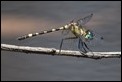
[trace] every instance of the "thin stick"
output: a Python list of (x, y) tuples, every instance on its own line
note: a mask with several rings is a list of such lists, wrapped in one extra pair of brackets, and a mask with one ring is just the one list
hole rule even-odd
[(30, 53), (34, 53), (42, 55), (55, 55), (66, 56), (81, 57), (89, 58), (94, 59), (109, 58), (121, 58), (121, 52), (92, 52), (94, 53), (94, 57), (93, 54), (90, 52), (86, 53), (86, 55), (82, 54), (78, 51), (65, 50), (61, 50), (60, 54), (59, 55), (59, 50), (54, 48), (48, 48), (40, 47), (36, 47), (22, 46), (13, 45), (5, 44), (1, 44), (1, 50), (8, 51), (17, 52)]

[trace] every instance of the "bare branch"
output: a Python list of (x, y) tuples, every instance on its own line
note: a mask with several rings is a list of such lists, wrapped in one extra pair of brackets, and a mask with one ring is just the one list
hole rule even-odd
[(58, 50), (54, 48), (50, 48), (36, 47), (23, 46), (19, 46), (6, 44), (1, 44), (1, 50), (10, 51), (17, 52), (30, 53), (34, 53), (42, 55), (42, 54), (45, 55), (43, 54), (48, 55), (54, 55), (67, 56), (82, 57), (95, 59), (108, 58), (121, 58), (121, 52), (93, 52), (94, 54), (91, 53), (91, 52), (85, 53), (87, 54), (82, 54), (78, 51), (65, 50), (61, 50), (61, 52), (59, 55), (59, 50)]

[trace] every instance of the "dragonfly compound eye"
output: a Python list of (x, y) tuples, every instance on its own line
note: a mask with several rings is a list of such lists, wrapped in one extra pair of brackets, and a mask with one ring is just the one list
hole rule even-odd
[(92, 40), (94, 35), (93, 34), (92, 32), (89, 32), (85, 35), (85, 39), (90, 40)]

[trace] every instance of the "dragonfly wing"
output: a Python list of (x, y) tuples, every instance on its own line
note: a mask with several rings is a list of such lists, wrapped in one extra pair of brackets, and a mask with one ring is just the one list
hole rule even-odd
[(68, 35), (70, 31), (69, 29), (67, 30), (62, 30), (62, 34), (64, 35)]
[(83, 18), (77, 20), (77, 23), (80, 25), (84, 25), (88, 22), (89, 22), (93, 15), (94, 14), (91, 14)]

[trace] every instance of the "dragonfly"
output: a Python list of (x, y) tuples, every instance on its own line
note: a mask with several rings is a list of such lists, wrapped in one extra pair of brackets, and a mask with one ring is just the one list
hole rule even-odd
[[(92, 51), (88, 46), (86, 43), (86, 42), (90, 42), (91, 41), (95, 38), (95, 33), (94, 35), (93, 31), (90, 30), (85, 28), (85, 24), (89, 22), (93, 16), (92, 12), (91, 14), (83, 18), (77, 19), (78, 20), (73, 20), (69, 23), (61, 27), (54, 29), (43, 31), (35, 33), (31, 33), (17, 38), (17, 40), (22, 40), (36, 36), (45, 34), (58, 31), (63, 30), (63, 31), (66, 30), (70, 31), (74, 36), (70, 37), (68, 37), (62, 38), (60, 45), (59, 54), (61, 51), (63, 42), (66, 40), (73, 39), (78, 39), (78, 48), (81, 54), (82, 53), (83, 54), (88, 52), (92, 52)], [(103, 39), (103, 37), (100, 38)]]

